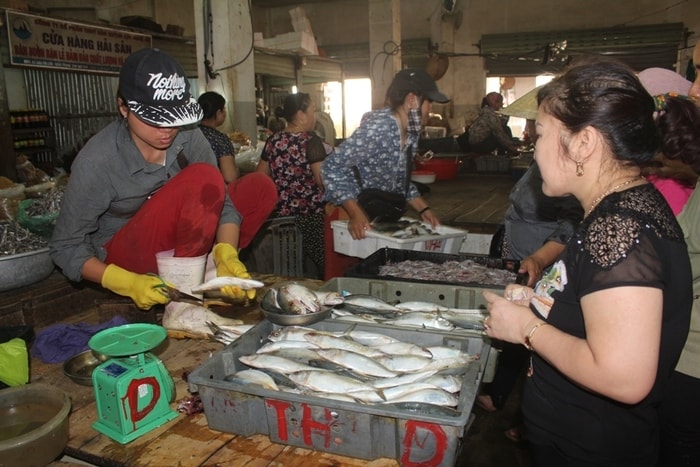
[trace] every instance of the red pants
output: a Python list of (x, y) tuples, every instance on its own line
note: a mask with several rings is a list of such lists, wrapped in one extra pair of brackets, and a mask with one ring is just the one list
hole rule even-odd
[[(207, 164), (196, 163), (188, 166), (156, 192), (105, 246), (108, 253), (105, 262), (117, 264), (128, 270), (139, 273), (157, 272), (155, 253), (162, 251), (173, 250), (176, 257), (189, 257), (200, 256), (210, 251), (214, 242), (224, 200), (224, 184), (218, 168)], [(239, 248), (247, 246), (274, 208), (277, 201), (276, 187), (270, 178), (261, 173), (259, 178), (256, 174), (249, 174), (227, 187), (230, 197), (244, 219), (241, 225)]]
[(228, 193), (234, 205), (243, 218), (240, 228), (239, 248), (244, 248), (249, 245), (262, 225), (269, 217), (276, 205), (278, 200), (277, 188), (271, 177), (261, 172), (253, 172), (245, 175), (228, 185)]

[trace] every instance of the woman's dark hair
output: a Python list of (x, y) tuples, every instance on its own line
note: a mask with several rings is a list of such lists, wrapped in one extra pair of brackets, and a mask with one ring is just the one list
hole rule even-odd
[(403, 103), (406, 96), (412, 91), (418, 98), (421, 103), (423, 99), (423, 96), (420, 92), (407, 89), (405, 87), (394, 82), (392, 84), (388, 87), (385, 98), (386, 105), (387, 105), (392, 109), (390, 110), (395, 110), (400, 107)]
[(202, 108), (203, 114), (203, 119), (209, 119), (215, 116), (218, 111), (224, 109), (226, 101), (224, 97), (217, 93), (212, 91), (203, 93), (198, 99), (198, 102)]
[(692, 168), (695, 173), (700, 174), (700, 110), (693, 101), (686, 98), (670, 96), (666, 96), (664, 109), (660, 111), (656, 120), (656, 124), (662, 137), (661, 151), (665, 157), (671, 160), (679, 160)]
[(640, 165), (652, 159), (660, 149), (662, 141), (653, 119), (655, 107), (654, 100), (645, 89), (632, 69), (620, 62), (599, 58), (588, 58), (576, 62), (556, 78), (539, 90), (537, 100), (540, 108), (561, 122), (571, 132), (575, 134), (589, 126), (596, 128), (602, 135), (615, 158)]
[(309, 94), (301, 92), (287, 95), (282, 106), (278, 106), (275, 110), (275, 116), (283, 118), (288, 122), (292, 122), (295, 114), (299, 111), (305, 112), (311, 103), (311, 98)]

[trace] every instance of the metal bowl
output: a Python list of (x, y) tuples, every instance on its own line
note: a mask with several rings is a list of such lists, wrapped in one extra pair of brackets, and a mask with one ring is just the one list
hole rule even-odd
[(299, 315), (284, 313), (281, 309), (279, 312), (275, 312), (263, 309), (262, 310), (263, 315), (272, 323), (285, 326), (306, 326), (324, 320), (330, 316), (332, 309), (329, 307), (324, 307), (323, 311)]
[(272, 291), (268, 290), (263, 297), (260, 306), (263, 315), (272, 323), (285, 326), (306, 326), (324, 320), (330, 316), (332, 309), (331, 307), (322, 307), (321, 312), (302, 314), (294, 314), (285, 312), (280, 308), (273, 305), (270, 299)]
[(63, 365), (63, 371), (65, 375), (78, 384), (86, 386), (92, 386), (92, 373), (95, 368), (108, 359), (107, 356), (97, 353), (92, 350), (87, 350), (72, 357), (65, 361)]
[(48, 247), (39, 250), (11, 255), (0, 256), (0, 292), (11, 290), (38, 282), (49, 276), (54, 271), (54, 265), (50, 256)]

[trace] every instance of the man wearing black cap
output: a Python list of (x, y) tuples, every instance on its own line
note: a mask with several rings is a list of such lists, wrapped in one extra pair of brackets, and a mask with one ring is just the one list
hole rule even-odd
[(410, 173), (420, 134), (427, 121), (432, 102), (446, 103), (450, 100), (439, 91), (435, 81), (423, 70), (410, 68), (399, 71), (395, 76), (386, 93), (387, 107), (366, 114), (357, 130), (336, 149), (324, 162), (322, 176), (326, 192), (326, 200), (345, 209), (349, 218), (348, 231), (354, 239), (363, 239), (372, 221), (390, 213), (375, 210), (371, 207), (379, 205), (368, 194), (380, 190), (389, 195), (396, 195), (403, 200), (400, 211), (405, 209), (406, 203), (419, 213), (421, 219), (435, 227), (440, 221), (421, 196), (416, 186), (410, 183)]
[[(228, 195), (211, 146), (197, 128), (181, 128), (198, 122), (202, 117), (201, 107), (190, 93), (190, 85), (181, 66), (160, 49), (143, 49), (127, 57), (120, 72), (117, 102), (121, 118), (107, 126), (88, 141), (72, 164), (70, 178), (50, 244), (52, 259), (73, 282), (85, 279), (98, 283), (117, 294), (130, 297), (140, 309), (148, 309), (154, 305), (168, 303), (168, 297), (162, 293), (162, 279), (148, 274), (157, 272), (156, 252), (174, 250), (175, 257), (192, 257), (204, 255), (212, 249), (218, 276), (250, 277), (237, 255), (241, 218)], [(222, 293), (242, 299), (247, 294), (238, 288), (227, 287)]]

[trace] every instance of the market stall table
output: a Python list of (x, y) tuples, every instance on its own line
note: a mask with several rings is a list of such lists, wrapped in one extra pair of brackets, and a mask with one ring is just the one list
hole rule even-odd
[[(96, 465), (109, 467), (142, 465), (165, 466), (244, 465), (248, 466), (277, 464), (286, 466), (317, 465), (371, 466), (382, 467), (399, 465), (394, 459), (380, 459), (369, 461), (272, 443), (267, 435), (241, 436), (209, 429), (204, 412), (191, 415), (181, 413), (173, 420), (147, 433), (127, 444), (121, 444), (94, 430), (91, 425), (96, 421), (97, 410), (92, 387), (79, 385), (64, 375), (61, 364), (47, 364), (37, 359), (31, 359), (31, 382), (48, 384), (61, 388), (69, 394), (72, 400), (72, 409), (69, 421), (69, 440), (64, 452), (68, 456)], [(190, 397), (186, 375), (199, 366), (224, 346), (219, 342), (197, 339), (181, 339), (169, 338), (154, 352), (163, 362), (175, 381), (176, 393), (174, 406)], [(95, 324), (99, 322), (98, 308), (92, 308), (72, 316), (67, 322)], [(241, 318), (248, 323), (263, 318), (257, 307), (250, 307)]]

